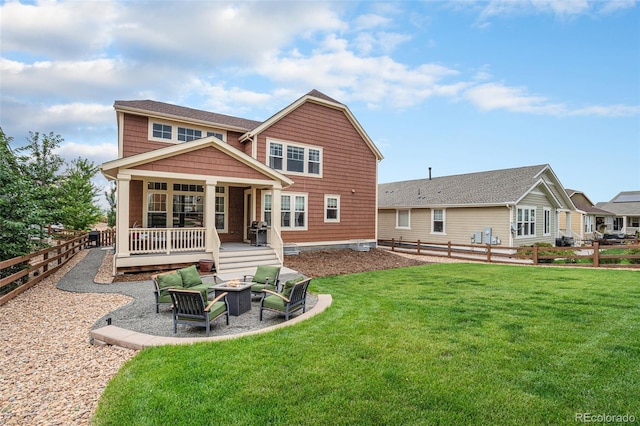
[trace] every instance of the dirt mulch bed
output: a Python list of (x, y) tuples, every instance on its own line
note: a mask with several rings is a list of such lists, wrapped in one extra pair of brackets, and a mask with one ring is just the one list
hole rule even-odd
[(295, 255), (285, 256), (284, 265), (307, 276), (316, 277), (336, 275), (342, 275), (369, 271), (382, 270), (426, 264), (425, 261), (401, 256), (381, 249), (372, 249), (366, 253), (349, 249), (334, 250), (308, 251)]
[[(336, 275), (342, 275), (361, 272), (396, 268), (426, 264), (426, 259), (419, 259), (415, 257), (406, 257), (381, 249), (372, 249), (366, 253), (349, 249), (333, 249), (331, 250), (305, 251), (297, 255), (289, 255), (284, 257), (284, 266), (299, 272), (307, 276), (316, 277)], [(138, 281), (150, 280), (151, 272), (119, 275), (113, 278), (113, 282)], [(110, 260), (104, 259), (108, 266), (104, 268), (110, 273)]]

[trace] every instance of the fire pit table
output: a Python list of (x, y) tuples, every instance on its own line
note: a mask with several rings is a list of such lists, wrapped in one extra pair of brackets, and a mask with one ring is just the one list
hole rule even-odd
[(251, 308), (251, 286), (255, 283), (249, 282), (245, 282), (238, 280), (231, 280), (211, 287), (215, 293), (215, 297), (224, 292), (228, 292), (227, 299), (229, 306), (229, 315), (238, 316), (250, 310)]

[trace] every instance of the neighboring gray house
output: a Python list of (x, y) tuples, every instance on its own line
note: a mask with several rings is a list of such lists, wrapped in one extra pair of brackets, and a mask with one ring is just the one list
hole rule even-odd
[[(588, 241), (599, 237), (598, 233), (601, 234), (611, 230), (612, 225), (615, 214), (597, 207), (593, 203), (583, 192), (571, 189), (565, 189), (571, 199), (576, 209), (572, 214), (571, 227), (571, 233), (576, 241)], [(560, 218), (560, 229), (567, 228), (562, 215)]]
[[(397, 239), (438, 243), (471, 244), (501, 244), (507, 246), (526, 246), (538, 242), (556, 243), (556, 238), (571, 234), (571, 212), (576, 208), (549, 164), (538, 165), (450, 176), (378, 184), (378, 238), (384, 240)], [(564, 215), (565, 230), (559, 227), (560, 215)]]
[(640, 191), (626, 191), (621, 192), (608, 202), (598, 202), (596, 206), (607, 211), (614, 213), (616, 215), (612, 219), (612, 223), (607, 223), (606, 232), (620, 232), (629, 235), (634, 234), (640, 230)]

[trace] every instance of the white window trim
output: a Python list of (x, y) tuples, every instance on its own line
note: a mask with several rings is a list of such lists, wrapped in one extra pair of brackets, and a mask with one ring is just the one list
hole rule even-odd
[[(152, 141), (177, 144), (178, 143), (184, 143), (184, 141), (178, 141), (178, 127), (188, 128), (189, 129), (198, 130), (202, 132), (202, 138), (207, 137), (207, 132), (211, 132), (218, 133), (223, 135), (223, 141), (227, 142), (227, 132), (223, 130), (214, 128), (207, 128), (195, 126), (188, 124), (163, 120), (156, 120), (149, 117), (148, 124), (148, 139)], [(159, 138), (153, 136), (153, 124), (162, 124), (171, 126), (172, 130), (172, 138), (170, 139)]]
[[(440, 235), (446, 235), (446, 209), (431, 209), (431, 234)], [(443, 229), (442, 231), (434, 231), (435, 211), (438, 210), (442, 211), (442, 215)]]
[[(327, 223), (339, 223), (340, 221), (340, 216), (341, 204), (340, 195), (333, 195), (327, 194), (325, 195), (324, 206), (324, 222)], [(328, 200), (330, 199), (337, 199), (337, 218), (335, 219), (328, 219), (327, 217), (328, 205)]]
[(214, 211), (216, 206), (215, 199), (216, 197), (220, 197), (224, 199), (224, 227), (221, 229), (215, 228), (215, 217), (217, 213), (216, 211), (213, 212), (214, 216), (214, 227), (217, 233), (228, 233), (229, 206), (229, 196), (228, 198), (229, 187), (225, 185), (216, 185), (216, 187), (221, 187), (225, 188), (225, 192), (219, 195), (214, 187)]
[(535, 238), (537, 235), (537, 223), (538, 225), (537, 208), (534, 206), (527, 206), (523, 205), (521, 206), (517, 206), (515, 210), (515, 215), (514, 222), (517, 228), (518, 224), (518, 210), (535, 210), (534, 219), (534, 233), (527, 235), (518, 235), (517, 229), (516, 230), (515, 238), (520, 239)]
[[(396, 209), (396, 220), (395, 229), (411, 229), (411, 209)], [(408, 225), (406, 226), (400, 226), (399, 223), (400, 212), (407, 212), (407, 221)]]
[[(291, 224), (295, 224), (295, 197), (304, 197), (305, 219), (305, 223), (303, 227), (290, 226), (286, 227), (282, 225), (281, 217), (279, 218), (280, 222), (280, 229), (283, 231), (307, 231), (309, 222), (309, 211), (308, 207), (309, 203), (308, 197), (308, 193), (294, 192), (282, 192), (280, 196), (290, 196), (291, 198)], [(281, 215), (284, 211), (281, 206)], [(272, 212), (272, 221), (274, 220)]]
[[(543, 207), (543, 236), (550, 236), (552, 227), (551, 224), (552, 221), (551, 208), (545, 207)], [(548, 217), (548, 222), (547, 220)]]
[[(266, 159), (265, 164), (269, 166), (270, 148), (271, 143), (274, 143), (282, 145), (282, 150), (283, 154), (282, 161), (282, 170), (274, 169), (285, 175), (295, 175), (308, 177), (321, 178), (323, 177), (323, 148), (319, 146), (271, 138), (267, 138), (266, 143)], [(287, 147), (290, 147), (304, 148), (304, 172), (287, 171)], [(314, 174), (308, 173), (308, 164), (309, 162), (308, 157), (309, 149), (313, 149), (319, 151), (319, 174)]]

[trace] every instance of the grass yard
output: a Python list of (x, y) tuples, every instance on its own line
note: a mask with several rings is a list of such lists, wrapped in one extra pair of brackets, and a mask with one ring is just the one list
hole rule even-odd
[(323, 425), (492, 424), (574, 424), (581, 413), (634, 416), (637, 423), (640, 419), (640, 273), (631, 271), (469, 264), (439, 264), (314, 279), (311, 291), (332, 294), (334, 303), (326, 312), (300, 324), (263, 335), (222, 342), (146, 349), (128, 362), (105, 390), (93, 421), (99, 425), (319, 424)]

